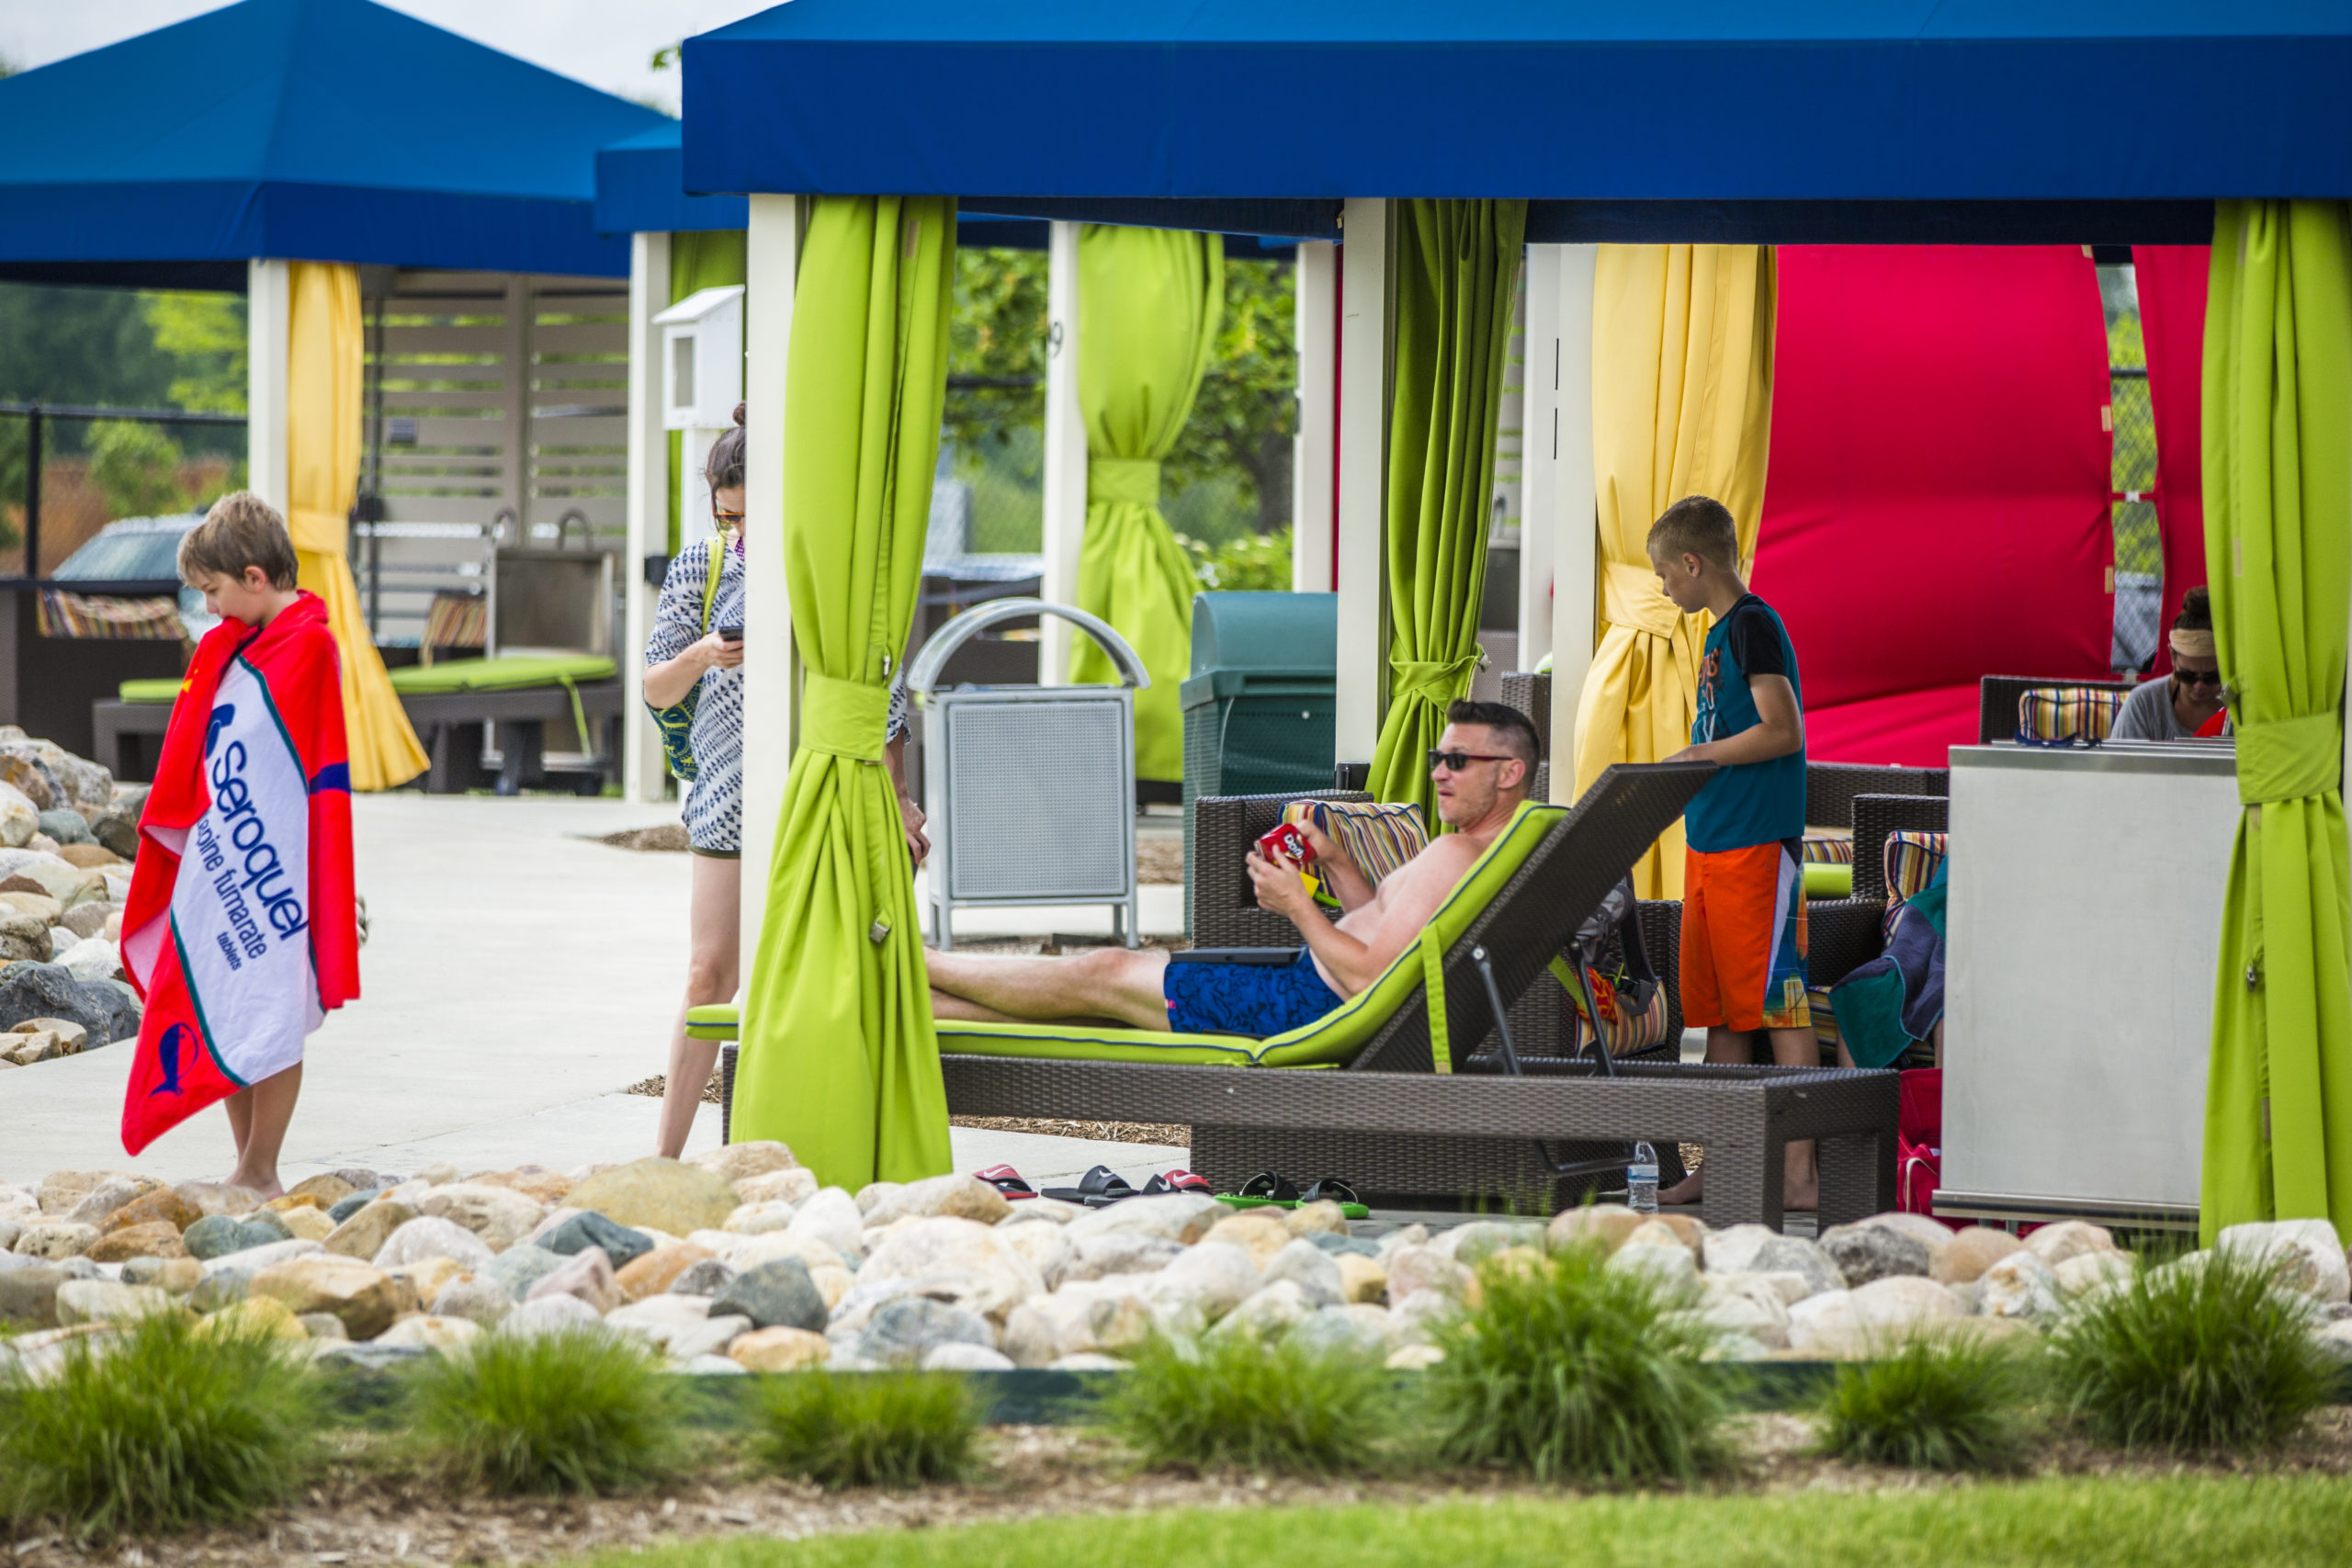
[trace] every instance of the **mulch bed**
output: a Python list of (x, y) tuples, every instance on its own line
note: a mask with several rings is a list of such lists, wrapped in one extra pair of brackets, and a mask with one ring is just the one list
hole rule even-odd
[[(666, 1075), (656, 1075), (629, 1085), (625, 1093), (659, 1099), (666, 1093)], [(724, 1103), (722, 1090), (722, 1078), (715, 1070), (705, 1086), (700, 1103), (717, 1105)]]
[[(129, 1545), (81, 1547), (33, 1533), (9, 1542), (11, 1568), (79, 1568), (100, 1562), (140, 1568), (272, 1568), (290, 1561), (327, 1564), (538, 1562), (707, 1538), (783, 1538), (1142, 1510), (1426, 1503), (1457, 1497), (1561, 1496), (1577, 1490), (1484, 1472), (1378, 1479), (1303, 1481), (1243, 1474), (1139, 1472), (1115, 1440), (1085, 1427), (1003, 1427), (983, 1433), (980, 1474), (967, 1483), (899, 1492), (828, 1492), (806, 1483), (752, 1478), (726, 1449), (716, 1449), (698, 1468), (706, 1477), (640, 1495), (616, 1498), (501, 1500), (451, 1495), (446, 1484), (403, 1462), (394, 1440), (345, 1433), (334, 1439), (342, 1462), (331, 1466), (300, 1503), (270, 1513), (254, 1526)], [(1978, 1485), (1973, 1480), (1828, 1461), (1813, 1456), (1808, 1417), (1768, 1413), (1734, 1418), (1742, 1457), (1736, 1471), (1702, 1489), (1725, 1493), (1906, 1491)], [(2047, 1475), (2352, 1474), (2352, 1408), (2324, 1410), (2303, 1438), (2276, 1454), (2193, 1461), (2131, 1457), (2059, 1439), (2046, 1449), (2037, 1472)]]
[(950, 1116), (951, 1126), (1032, 1134), (1100, 1141), (1190, 1147), (1191, 1128), (1182, 1125), (1061, 1120)]
[(683, 823), (672, 822), (643, 829), (626, 830), (600, 836), (597, 841), (610, 846), (632, 851), (684, 853), (690, 849), (687, 831)]

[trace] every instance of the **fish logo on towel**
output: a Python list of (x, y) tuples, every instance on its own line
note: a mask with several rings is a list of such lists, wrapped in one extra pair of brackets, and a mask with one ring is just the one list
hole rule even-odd
[(147, 1092), (150, 1098), (168, 1093), (176, 1096), (184, 1094), (181, 1079), (183, 1059), (193, 1053), (190, 1047), (191, 1032), (186, 1023), (173, 1023), (158, 1041), (157, 1058), (162, 1079)]
[(219, 739), (223, 731), (235, 719), (236, 710), (233, 705), (222, 704), (217, 706), (211, 715), (203, 749), (204, 755), (209, 759), (212, 756)]

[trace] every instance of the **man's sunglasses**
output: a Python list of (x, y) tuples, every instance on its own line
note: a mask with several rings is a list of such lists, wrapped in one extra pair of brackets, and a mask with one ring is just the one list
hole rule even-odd
[(1513, 759), (1501, 755), (1471, 753), (1460, 750), (1430, 750), (1427, 754), (1430, 769), (1433, 772), (1442, 766), (1453, 773), (1464, 772), (1473, 761), (1500, 761)]
[(2218, 687), (2222, 683), (2222, 677), (2218, 669), (2211, 671), (2196, 671), (2176, 666), (2173, 674), (2184, 685), (2203, 685)]

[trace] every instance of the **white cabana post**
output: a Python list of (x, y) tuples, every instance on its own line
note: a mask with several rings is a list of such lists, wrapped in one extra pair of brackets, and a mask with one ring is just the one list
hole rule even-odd
[(1293, 471), (1293, 592), (1329, 592), (1335, 589), (1333, 542), (1334, 496), (1333, 460), (1337, 433), (1338, 323), (1340, 247), (1329, 243), (1302, 241), (1296, 246), (1294, 279), (1295, 296), (1296, 413)]
[(797, 736), (800, 669), (793, 638), (782, 516), (787, 367), (798, 257), (805, 220), (800, 197), (787, 194), (750, 197), (746, 265), (744, 400), (746, 404), (745, 595), (752, 609), (746, 620), (744, 775), (741, 828), (741, 964), (746, 980), (752, 972), (768, 898), (768, 872)]
[(1339, 596), (1334, 757), (1340, 764), (1369, 764), (1374, 754), (1386, 698), (1387, 630), (1384, 520), (1389, 362), (1393, 330), (1387, 288), (1390, 202), (1384, 198), (1349, 198), (1344, 205), (1340, 262), (1342, 295), (1337, 421), (1338, 513), (1335, 583)]
[[(667, 231), (640, 232), (632, 235), (628, 330), (627, 538), (623, 574), (628, 680), (633, 687), (642, 672), (637, 663), (650, 641), (659, 588), (644, 580), (643, 564), (650, 556), (667, 553), (667, 436), (661, 404), (661, 330), (651, 321), (669, 294), (671, 238)], [(665, 797), (665, 771), (659, 733), (637, 690), (623, 694), (623, 796), (633, 803), (651, 804)]]
[(247, 483), (252, 491), (282, 514), (287, 512), (290, 492), (288, 429), (290, 325), (290, 265), (284, 260), (253, 259), (248, 265), (248, 337)]
[(1550, 776), (1555, 801), (1574, 797), (1576, 712), (1597, 640), (1597, 512), (1591, 425), (1591, 345), (1596, 245), (1532, 244), (1528, 248), (1527, 373), (1519, 619), (1521, 669), (1533, 669), (1547, 653), (1553, 657)]
[[(1088, 464), (1087, 438), (1078, 387), (1079, 222), (1055, 221), (1049, 225), (1047, 366), (1043, 441), (1043, 567), (1040, 594), (1046, 603), (1075, 606), (1087, 506)], [(1068, 682), (1071, 626), (1057, 617), (1046, 617), (1040, 626), (1038, 682), (1046, 686)]]

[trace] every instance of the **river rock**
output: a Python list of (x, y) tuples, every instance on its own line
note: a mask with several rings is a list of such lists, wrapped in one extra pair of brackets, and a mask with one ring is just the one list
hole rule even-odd
[(1114, 1275), (1157, 1272), (1187, 1251), (1179, 1244), (1148, 1233), (1131, 1231), (1080, 1236), (1073, 1245), (1061, 1235), (1062, 1227), (1029, 1225), (1023, 1228), (1034, 1231), (1042, 1230), (1062, 1240), (1068, 1256), (1059, 1275), (1060, 1280), (1090, 1280)]
[[(1239, 1303), (1207, 1332), (1216, 1337), (1239, 1336), (1265, 1341), (1281, 1338), (1316, 1309), (1304, 1292), (1295, 1281), (1283, 1280), (1261, 1288)], [(1452, 1268), (1460, 1268), (1449, 1259), (1438, 1259)]]
[(1264, 1286), (1286, 1280), (1297, 1285), (1314, 1307), (1335, 1306), (1345, 1301), (1343, 1280), (1335, 1258), (1302, 1238), (1294, 1240), (1264, 1265), (1261, 1274)]
[(603, 1331), (602, 1315), (595, 1307), (573, 1294), (561, 1293), (533, 1297), (523, 1302), (498, 1324), (498, 1333), (532, 1337), (554, 1334)]
[(1978, 1311), (1985, 1316), (2015, 1317), (2035, 1322), (2055, 1318), (2063, 1309), (2063, 1298), (2052, 1266), (2030, 1251), (2019, 1250), (2002, 1258), (1984, 1269), (1979, 1279)]
[[(329, 1206), (326, 1212), (331, 1219), (339, 1226), (346, 1223), (356, 1214), (378, 1200), (384, 1190), (375, 1189), (353, 1193)], [(414, 1210), (410, 1210), (408, 1217), (414, 1217)]]
[(512, 1301), (520, 1302), (527, 1297), (532, 1286), (564, 1265), (565, 1257), (539, 1247), (523, 1243), (497, 1255), (476, 1271), (476, 1277), (505, 1291)]
[(91, 824), (93, 834), (99, 843), (127, 860), (135, 859), (138, 847), (138, 817), (143, 795), (137, 804), (118, 800), (104, 808), (96, 821)]
[(466, 1318), (420, 1314), (404, 1317), (389, 1328), (373, 1342), (379, 1347), (416, 1346), (447, 1352), (461, 1348), (483, 1332), (479, 1325)]
[(119, 978), (124, 972), (119, 948), (114, 942), (94, 938), (78, 943), (60, 960), (61, 964), (71, 976), (83, 982), (95, 982)]
[(55, 1220), (24, 1228), (12, 1249), (20, 1255), (53, 1261), (82, 1256), (99, 1235), (96, 1226), (70, 1221)]
[(390, 1327), (399, 1309), (399, 1298), (393, 1280), (382, 1270), (341, 1256), (321, 1255), (274, 1265), (256, 1273), (248, 1284), (248, 1296), (274, 1296), (297, 1314), (324, 1312), (338, 1317), (354, 1340), (371, 1340)]
[[(47, 894), (17, 889), (0, 891), (0, 908), (37, 918), (45, 927), (53, 928), (62, 923), (64, 911), (62, 905)], [(73, 933), (77, 941), (84, 933), (77, 931)]]
[(774, 1327), (744, 1333), (730, 1343), (727, 1354), (747, 1371), (767, 1372), (793, 1371), (825, 1365), (831, 1356), (831, 1345), (822, 1334), (792, 1327)]
[(72, 810), (52, 808), (40, 813), (38, 818), (38, 830), (53, 840), (60, 845), (95, 843), (87, 824), (78, 813)]
[(634, 1303), (671, 1291), (675, 1280), (688, 1268), (698, 1262), (716, 1259), (707, 1248), (682, 1242), (660, 1247), (616, 1270), (616, 1281), (627, 1301)]
[(1940, 1283), (1954, 1285), (1979, 1280), (1992, 1264), (2018, 1251), (2026, 1250), (2024, 1240), (2010, 1233), (1993, 1226), (1969, 1226), (1955, 1233), (1949, 1247), (1931, 1269), (1931, 1277)]
[(39, 808), (26, 793), (12, 783), (0, 780), (0, 846), (21, 848), (33, 834), (39, 830)]
[(1030, 1221), (1016, 1214), (1014, 1221), (995, 1227), (999, 1239), (1032, 1263), (1048, 1292), (1057, 1289), (1077, 1251), (1067, 1238), (1065, 1226), (1049, 1221)]
[(1387, 1287), (1387, 1272), (1375, 1258), (1353, 1253), (1341, 1253), (1331, 1256), (1340, 1274), (1342, 1301), (1350, 1304), (1377, 1304), (1385, 1303)]
[(863, 1256), (865, 1222), (852, 1196), (839, 1188), (825, 1188), (804, 1201), (783, 1235), (797, 1241), (813, 1241), (831, 1248), (840, 1258), (853, 1259)]
[(107, 1219), (133, 1200), (162, 1189), (162, 1184), (150, 1179), (133, 1175), (111, 1176), (90, 1191), (64, 1216), (69, 1220), (106, 1228)]
[(124, 1284), (106, 1280), (70, 1280), (58, 1286), (55, 1302), (56, 1320), (61, 1326), (95, 1323), (125, 1323), (162, 1313), (184, 1313), (187, 1309), (180, 1301), (157, 1287)]
[(722, 1259), (713, 1257), (707, 1257), (691, 1264), (673, 1280), (669, 1287), (670, 1293), (708, 1298), (719, 1296), (739, 1276), (739, 1271)]
[(601, 1247), (590, 1247), (571, 1256), (560, 1266), (531, 1284), (525, 1300), (531, 1301), (558, 1294), (575, 1296), (603, 1314), (622, 1303), (610, 1260)]
[(514, 1308), (515, 1303), (508, 1289), (497, 1281), (469, 1274), (446, 1283), (431, 1301), (431, 1312), (435, 1317), (465, 1319), (485, 1328), (495, 1327)]
[[(291, 1342), (307, 1340), (311, 1337), (301, 1319), (274, 1296), (253, 1297), (200, 1319), (194, 1332), (206, 1338), (263, 1338)], [(344, 1334), (339, 1321), (330, 1317), (339, 1335)]]
[(1348, 1224), (1343, 1209), (1338, 1201), (1327, 1199), (1300, 1204), (1292, 1210), (1277, 1211), (1284, 1225), (1294, 1235), (1306, 1236), (1324, 1234), (1347, 1235)]
[(1611, 1271), (1644, 1273), (1669, 1292), (1686, 1292), (1695, 1286), (1699, 1267), (1691, 1249), (1678, 1240), (1663, 1242), (1627, 1241), (1611, 1255), (1605, 1266)]
[(1598, 1245), (1606, 1252), (1612, 1252), (1652, 1217), (1636, 1213), (1623, 1205), (1589, 1204), (1563, 1211), (1553, 1218), (1546, 1228), (1546, 1247), (1555, 1252), (1581, 1242)]
[[(1431, 1244), (1433, 1249), (1473, 1269), (1498, 1251), (1516, 1246), (1532, 1246), (1540, 1247), (1545, 1245), (1545, 1227), (1531, 1223), (1474, 1221), (1441, 1233)], [(1667, 1245), (1680, 1245), (1679, 1238), (1662, 1228), (1658, 1233)]]
[(1932, 1262), (1928, 1248), (1916, 1238), (1883, 1226), (1862, 1224), (1834, 1227), (1825, 1234), (1818, 1244), (1838, 1268), (1849, 1288), (1858, 1288), (1874, 1280), (1899, 1276), (1927, 1277)]
[(1063, 1291), (1024, 1303), (1007, 1316), (1001, 1348), (1017, 1366), (1042, 1368), (1067, 1355), (1133, 1350), (1149, 1340), (1155, 1323), (1147, 1302), (1129, 1291)]
[(280, 1216), (288, 1233), (295, 1237), (318, 1241), (322, 1244), (338, 1227), (324, 1210), (313, 1206), (286, 1210)]
[(2343, 1303), (2352, 1298), (2352, 1272), (2348, 1272), (2346, 1253), (2332, 1224), (2323, 1218), (2241, 1224), (2224, 1228), (2217, 1240), (2217, 1250), (2239, 1256), (2269, 1259), (2278, 1284), (2322, 1303)]
[(0, 1322), (40, 1328), (52, 1326), (56, 1324), (56, 1293), (69, 1277), (55, 1266), (28, 1260), (19, 1267), (0, 1267)]
[(537, 1245), (552, 1253), (570, 1257), (591, 1247), (600, 1248), (621, 1268), (653, 1250), (654, 1241), (644, 1233), (616, 1222), (600, 1212), (577, 1213), (540, 1238)]
[(277, 1240), (296, 1239), (280, 1211), (265, 1204), (248, 1213), (242, 1222), (249, 1226), (261, 1227)]
[(732, 1235), (766, 1234), (787, 1229), (799, 1206), (783, 1200), (743, 1203), (731, 1213), (723, 1228), (724, 1233)]
[(2109, 1285), (2128, 1284), (2136, 1273), (2132, 1257), (2117, 1249), (2082, 1253), (2057, 1265), (2052, 1272), (2060, 1292), (2069, 1301)]
[(197, 1259), (182, 1255), (172, 1257), (145, 1257), (128, 1259), (121, 1265), (120, 1279), (125, 1283), (155, 1285), (176, 1296), (187, 1296), (202, 1280), (201, 1265)]
[(1353, 1254), (1369, 1259), (1379, 1260), (1385, 1256), (1377, 1244), (1372, 1240), (1340, 1233), (1316, 1232), (1307, 1234), (1305, 1238), (1320, 1249), (1336, 1257), (1342, 1254)]
[(1267, 1212), (1246, 1211), (1220, 1220), (1203, 1237), (1202, 1244), (1213, 1242), (1235, 1246), (1247, 1252), (1254, 1268), (1261, 1269), (1294, 1239), (1287, 1228)]
[(994, 1348), (995, 1332), (989, 1321), (978, 1313), (925, 1296), (910, 1295), (886, 1303), (875, 1313), (860, 1344), (860, 1355), (882, 1366), (909, 1367), (918, 1364), (925, 1352), (942, 1344), (959, 1342)]
[(79, 978), (61, 965), (37, 963), (17, 963), (0, 974), (0, 1030), (13, 1029), (17, 1024), (35, 1019), (61, 1018), (81, 1025), (87, 1031), (90, 1049), (112, 1041), (135, 1038), (141, 1011), (134, 992), (116, 985)]
[(39, 917), (12, 909), (0, 908), (0, 961), (22, 960), (44, 964), (53, 957), (54, 946), (49, 933), (50, 926)]
[(108, 1231), (158, 1222), (170, 1224), (176, 1235), (203, 1216), (176, 1190), (167, 1188), (155, 1188), (130, 1200), (107, 1216), (101, 1229)]
[(487, 1183), (459, 1182), (435, 1187), (416, 1205), (421, 1214), (450, 1220), (478, 1236), (492, 1253), (503, 1251), (534, 1232), (544, 1213), (540, 1204), (514, 1190)]
[(380, 1199), (365, 1203), (343, 1221), (322, 1240), (325, 1250), (362, 1260), (372, 1260), (392, 1237), (393, 1234), (420, 1216), (404, 1203)]
[(304, 1239), (280, 1238), (201, 1261), (201, 1267), (207, 1278), (220, 1271), (234, 1269), (248, 1275), (280, 1263), (304, 1258), (322, 1255), (323, 1249), (320, 1243)]
[(956, 1217), (992, 1225), (1012, 1216), (1014, 1205), (997, 1189), (969, 1175), (949, 1174), (897, 1187), (868, 1211), (861, 1204), (867, 1227), (885, 1224), (902, 1217)]
[(649, 1156), (592, 1176), (575, 1185), (566, 1198), (570, 1206), (597, 1213), (623, 1226), (652, 1227), (681, 1237), (697, 1229), (720, 1227), (739, 1201), (731, 1183), (716, 1172), (660, 1156)]
[(59, 913), (53, 923), (72, 932), (77, 940), (105, 938), (118, 941), (114, 931), (109, 931), (109, 923), (119, 913), (112, 906), (93, 902), (85, 902)]
[(479, 1271), (490, 1262), (494, 1254), (480, 1236), (449, 1218), (421, 1215), (394, 1228), (371, 1259), (375, 1268), (387, 1269), (437, 1258), (450, 1258), (469, 1271)]
[(2025, 1248), (2054, 1269), (2062, 1262), (2088, 1253), (2116, 1250), (2112, 1235), (2105, 1227), (2079, 1221), (2064, 1221), (2037, 1226), (2024, 1240)]
[(739, 1200), (743, 1203), (779, 1201), (797, 1205), (815, 1196), (820, 1185), (813, 1172), (797, 1166), (736, 1180), (733, 1184)]
[(1783, 1235), (1759, 1224), (1742, 1224), (1706, 1234), (1702, 1247), (1706, 1273), (1795, 1273), (1804, 1278), (1812, 1293), (1847, 1289), (1841, 1269), (1820, 1247), (1805, 1238)]
[(1382, 1358), (1388, 1352), (1392, 1326), (1388, 1312), (1383, 1307), (1363, 1303), (1323, 1306), (1302, 1320), (1289, 1332), (1288, 1343), (1317, 1354)]
[(861, 1285), (896, 1280), (921, 1280), (927, 1294), (952, 1301), (999, 1322), (1018, 1303), (1045, 1292), (1042, 1278), (1026, 1258), (1004, 1243), (991, 1227), (950, 1216), (918, 1220), (883, 1243), (857, 1272)]
[(96, 1263), (119, 1263), (140, 1258), (169, 1258), (187, 1257), (180, 1231), (168, 1222), (159, 1220), (116, 1228), (99, 1235), (83, 1254)]
[(566, 1175), (535, 1165), (526, 1165), (504, 1171), (481, 1174), (469, 1179), (475, 1184), (505, 1189), (531, 1201), (544, 1211), (547, 1207), (565, 1202), (575, 1183)]
[(773, 1140), (757, 1140), (726, 1145), (688, 1156), (684, 1163), (712, 1172), (730, 1184), (791, 1168), (798, 1168), (798, 1163), (787, 1145)]
[(982, 1346), (962, 1342), (951, 1342), (932, 1348), (923, 1354), (918, 1364), (922, 1371), (945, 1372), (995, 1371), (1014, 1370), (1017, 1364), (1001, 1351)]
[(180, 1196), (202, 1217), (240, 1217), (261, 1206), (259, 1197), (250, 1190), (227, 1184), (191, 1181), (176, 1184), (172, 1190)]
[(1073, 1245), (1084, 1236), (1126, 1231), (1154, 1235), (1187, 1246), (1199, 1242), (1229, 1210), (1210, 1195), (1184, 1192), (1129, 1199), (1087, 1213), (1070, 1221), (1068, 1227)]
[(1468, 1300), (1476, 1279), (1466, 1268), (1426, 1247), (1401, 1247), (1391, 1252), (1386, 1263), (1392, 1302), (1426, 1289), (1458, 1302)]
[(1750, 1273), (1707, 1277), (1703, 1284), (1699, 1307), (1703, 1323), (1721, 1333), (1742, 1335), (1770, 1349), (1789, 1348), (1790, 1305), (1765, 1277)]

